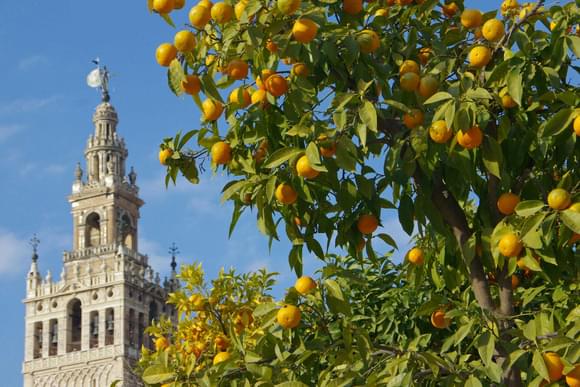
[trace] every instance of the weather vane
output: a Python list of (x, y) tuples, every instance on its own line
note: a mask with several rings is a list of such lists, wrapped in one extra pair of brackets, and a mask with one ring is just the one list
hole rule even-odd
[(40, 240), (37, 237), (36, 232), (30, 240), (29, 243), (32, 247), (33, 251), (33, 260), (36, 261), (38, 257), (37, 253), (39, 244), (40, 244)]
[(109, 80), (110, 74), (106, 66), (100, 66), (100, 60), (101, 59), (97, 58), (92, 61), (97, 67), (97, 68), (91, 71), (87, 76), (87, 83), (89, 87), (96, 88), (100, 88), (102, 95), (102, 101), (107, 103), (110, 99), (109, 90)]
[(171, 255), (172, 259), (171, 264), (172, 270), (175, 271), (177, 265), (175, 259), (177, 254), (179, 254), (179, 251), (175, 243), (176, 242), (173, 242), (168, 251)]

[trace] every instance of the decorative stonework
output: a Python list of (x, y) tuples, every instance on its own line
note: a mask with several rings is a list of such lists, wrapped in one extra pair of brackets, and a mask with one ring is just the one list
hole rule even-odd
[(128, 155), (124, 141), (117, 133), (118, 116), (110, 102), (101, 102), (92, 117), (96, 132), (90, 136), (85, 153), (86, 173), (77, 165), (70, 199), (73, 221), (73, 250), (63, 253), (63, 266), (58, 281), (49, 273), (43, 279), (38, 269), (37, 240), (33, 242), (34, 252), (31, 266), (27, 276), (25, 344), (25, 358), (23, 363), (24, 387), (108, 387), (114, 380), (122, 380), (121, 386), (139, 386), (140, 382), (131, 370), (138, 358), (141, 346), (152, 345), (142, 330), (153, 320), (163, 314), (175, 318), (175, 311), (166, 306), (165, 301), (168, 293), (178, 286), (173, 270), (171, 280), (162, 281), (149, 264), (147, 256), (138, 252), (138, 228), (139, 210), (144, 202), (138, 197), (137, 176), (133, 169), (126, 175), (125, 161)]

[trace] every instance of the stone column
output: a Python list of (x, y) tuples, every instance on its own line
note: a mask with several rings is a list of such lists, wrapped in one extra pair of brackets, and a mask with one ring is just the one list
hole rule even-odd
[(58, 341), (57, 348), (58, 346), (57, 352), (58, 356), (66, 353), (66, 347), (68, 335), (67, 334), (67, 317), (65, 314), (65, 317), (62, 317), (58, 319), (58, 335), (57, 339)]
[(42, 322), (42, 358), (46, 358), (49, 356), (50, 336), (50, 319), (47, 319)]
[(107, 208), (107, 229), (108, 233), (107, 238), (107, 244), (112, 244), (116, 243), (116, 221), (117, 223), (115, 207), (111, 206)]
[(34, 342), (34, 323), (27, 323), (25, 329), (25, 361), (29, 361), (33, 360)]
[(90, 346), (90, 311), (88, 311), (83, 308), (82, 310), (81, 319), (81, 351), (89, 350)]
[(106, 308), (105, 308), (100, 311), (99, 312), (99, 335), (98, 339), (99, 345), (98, 343), (99, 348), (101, 348), (105, 346), (106, 329)]

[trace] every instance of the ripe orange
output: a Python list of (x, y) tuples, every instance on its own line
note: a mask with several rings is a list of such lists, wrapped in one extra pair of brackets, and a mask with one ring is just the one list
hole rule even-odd
[(311, 277), (307, 276), (303, 276), (299, 278), (298, 278), (294, 286), (295, 288), (300, 294), (305, 295), (317, 288), (317, 284)]
[(580, 364), (576, 364), (572, 371), (568, 372), (566, 375), (565, 379), (568, 386), (573, 387), (580, 387)]
[(483, 38), (482, 29), (480, 28), (476, 28), (473, 33), (476, 40), (479, 40)]
[(450, 18), (454, 16), (458, 12), (459, 8), (457, 4), (455, 2), (451, 2), (451, 3), (443, 5), (442, 8), (444, 15)]
[(167, 148), (166, 148), (159, 151), (159, 160), (161, 165), (167, 165), (168, 163), (167, 159), (168, 160), (173, 155), (173, 151), (171, 149)]
[(230, 353), (228, 352), (219, 352), (214, 356), (213, 361), (213, 365), (217, 365), (219, 363), (226, 361), (230, 358)]
[(213, 3), (209, 0), (200, 0), (197, 5), (199, 6), (203, 6), (210, 10), (213, 6)]
[(422, 47), (419, 51), (419, 52), (418, 56), (420, 61), (423, 65), (427, 64), (429, 59), (432, 54), (432, 49), (428, 47)]
[(580, 202), (577, 202), (569, 206), (569, 209), (572, 211), (580, 213)]
[(301, 156), (296, 164), (297, 175), (303, 177), (307, 179), (312, 179), (316, 178), (319, 174), (320, 172), (312, 168), (308, 159), (306, 155)]
[(477, 68), (482, 68), (486, 66), (490, 62), (492, 58), (492, 54), (491, 50), (487, 47), (483, 46), (477, 46), (472, 48), (469, 54), (469, 61), (471, 66)]
[(296, 191), (289, 184), (285, 183), (280, 183), (276, 189), (275, 194), (276, 199), (282, 204), (286, 205), (290, 205), (296, 202), (298, 195)]
[(505, 15), (511, 11), (511, 10), (515, 10), (519, 8), (519, 5), (517, 0), (504, 0), (502, 4), (501, 5), (501, 11), (502, 15)]
[(256, 86), (260, 89), (266, 90), (266, 86), (265, 83), (268, 79), (268, 78), (277, 73), (273, 70), (269, 69), (265, 69), (261, 71), (261, 75), (256, 78)]
[(269, 76), (265, 82), (266, 90), (271, 94), (276, 97), (283, 95), (288, 91), (288, 85), (286, 79), (278, 74)]
[(266, 43), (266, 49), (271, 53), (276, 53), (278, 50), (278, 46), (275, 42), (270, 39), (268, 39)]
[(515, 208), (520, 201), (520, 197), (518, 195), (508, 192), (500, 195), (497, 202), (497, 207), (500, 213), (504, 215), (510, 215), (514, 212)]
[(187, 52), (191, 51), (195, 48), (196, 44), (195, 35), (191, 31), (185, 30), (181, 30), (175, 34), (174, 39), (174, 45), (178, 51)]
[(465, 132), (461, 131), (462, 130), (458, 131), (456, 136), (458, 144), (467, 149), (472, 149), (476, 148), (480, 146), (483, 140), (483, 134), (479, 126), (474, 126)]
[[(229, 102), (238, 106), (239, 107), (244, 108), (250, 105), (251, 101), (251, 97), (249, 92), (248, 92), (247, 88), (237, 88), (231, 91), (229, 98)], [(240, 93), (242, 98), (240, 99)]]
[(222, 113), (224, 108), (222, 103), (218, 101), (211, 99), (205, 99), (202, 104), (202, 111), (204, 120), (209, 121), (214, 121), (218, 119)]
[(185, 4), (185, 0), (175, 0), (174, 3), (174, 9), (181, 9), (183, 8)]
[(518, 287), (520, 283), (520, 277), (514, 274), (511, 277), (511, 284), (512, 290), (514, 290)]
[[(249, 68), (248, 63), (243, 60), (239, 59), (233, 59), (228, 65), (226, 71), (229, 76), (233, 79), (237, 80), (241, 80), (246, 78), (248, 74)], [(218, 4), (213, 7), (215, 8)]]
[(251, 102), (252, 104), (256, 104), (262, 108), (264, 108), (268, 106), (267, 94), (266, 90), (262, 89), (258, 89), (251, 94)]
[(380, 46), (380, 40), (378, 35), (374, 30), (365, 29), (357, 34), (356, 39), (360, 47), (360, 51), (366, 54), (372, 53), (376, 51)]
[(330, 141), (326, 135), (321, 135), (318, 137), (318, 141), (322, 144), (319, 145), (319, 151), (322, 156), (328, 158), (333, 157), (336, 153), (337, 146), (335, 141)]
[(161, 43), (156, 50), (156, 59), (159, 65), (166, 67), (170, 65), (174, 58), (175, 59), (177, 54), (177, 50), (172, 44), (168, 43)]
[(580, 136), (580, 116), (579, 116), (575, 118), (573, 124), (573, 129), (576, 135), (576, 136)]
[(421, 248), (413, 247), (407, 254), (407, 260), (412, 264), (418, 266), (422, 265), (424, 262), (424, 254)]
[(417, 109), (411, 109), (413, 110), (409, 113), (405, 113), (403, 116), (403, 122), (406, 127), (410, 129), (416, 128), (424, 123), (424, 114), (421, 110)]
[(437, 310), (431, 314), (431, 323), (435, 328), (442, 329), (448, 328), (451, 322), (451, 320), (450, 319), (445, 317), (445, 311), (441, 310)]
[(193, 7), (192, 7), (188, 15), (191, 25), (198, 29), (203, 29), (209, 21), (211, 17), (211, 12), (209, 7), (199, 4)]
[(522, 243), (516, 234), (512, 233), (506, 233), (500, 240), (498, 246), (500, 253), (506, 257), (517, 257), (521, 252), (523, 248)]
[(420, 85), (420, 78), (417, 74), (412, 72), (408, 72), (401, 76), (400, 79), (401, 89), (408, 92), (412, 92), (417, 91)]
[(293, 64), (291, 72), (295, 75), (301, 77), (307, 77), (309, 74), (309, 70), (306, 64), (302, 63), (297, 63)]
[(156, 351), (163, 351), (169, 347), (169, 342), (167, 338), (165, 337), (160, 337), (154, 340), (156, 341), (154, 342)]
[(362, 0), (343, 0), (343, 8), (344, 12), (351, 15), (355, 15), (361, 12), (363, 7)]
[(497, 42), (502, 39), (505, 34), (505, 28), (503, 22), (497, 19), (490, 19), (483, 24), (482, 31), (483, 37), (487, 40), (491, 42)]
[(482, 23), (483, 16), (481, 11), (477, 9), (465, 9), (461, 15), (461, 23), (465, 28), (470, 29), (479, 27)]
[(299, 325), (301, 318), (301, 312), (299, 308), (293, 305), (285, 304), (277, 313), (277, 321), (283, 328), (287, 329), (291, 329), (295, 328)]
[(419, 75), (420, 71), (420, 67), (418, 63), (412, 60), (405, 60), (400, 66), (399, 71), (399, 75), (401, 76), (407, 73), (414, 73), (418, 75)]
[(172, 11), (173, 10), (175, 5), (174, 0), (153, 0), (152, 9), (157, 12), (162, 14), (166, 14)]
[(181, 86), (185, 93), (192, 95), (195, 95), (199, 93), (201, 89), (201, 82), (198, 76), (193, 74), (189, 74), (183, 80), (182, 79)]
[(505, 109), (510, 109), (515, 107), (518, 106), (516, 101), (508, 94), (506, 92), (501, 98), (502, 103), (502, 107)]
[(295, 40), (301, 43), (308, 43), (312, 41), (316, 37), (318, 30), (318, 25), (310, 19), (305, 18), (301, 18), (296, 20), (293, 26), (292, 30), (292, 34)]
[(301, 0), (278, 0), (277, 3), (277, 7), (280, 11), (282, 13), (285, 15), (291, 15), (295, 13), (301, 5)]
[(564, 210), (568, 208), (571, 204), (571, 198), (569, 192), (564, 189), (560, 188), (556, 188), (551, 191), (548, 196), (547, 200), (548, 204), (552, 209), (557, 210)]
[(226, 336), (220, 335), (214, 339), (214, 343), (216, 347), (219, 351), (226, 351), (229, 346), (229, 341)]
[(374, 215), (370, 214), (364, 214), (359, 217), (357, 224), (357, 228), (361, 233), (366, 235), (371, 234), (377, 229), (379, 224), (378, 219)]
[(436, 93), (439, 87), (438, 79), (431, 75), (427, 75), (421, 78), (418, 91), (421, 96), (426, 99), (430, 97)]
[(549, 374), (550, 382), (554, 382), (561, 379), (563, 375), (564, 366), (559, 355), (554, 352), (547, 352), (542, 355)]
[(447, 127), (445, 120), (439, 120), (434, 122), (429, 129), (429, 134), (431, 139), (436, 143), (443, 144), (448, 142), (451, 137), (452, 137), (453, 133), (452, 129)]
[(232, 158), (232, 153), (231, 146), (227, 143), (223, 141), (219, 141), (214, 143), (211, 149), (211, 157), (213, 162), (218, 165), (222, 164), (226, 164), (230, 162)]
[(302, 221), (299, 217), (295, 216), (297, 217), (294, 217), (294, 223), (295, 223), (297, 227), (302, 227)]
[(230, 21), (234, 15), (234, 11), (231, 5), (224, 2), (218, 2), (212, 6), (210, 14), (212, 19), (219, 24), (224, 24)]

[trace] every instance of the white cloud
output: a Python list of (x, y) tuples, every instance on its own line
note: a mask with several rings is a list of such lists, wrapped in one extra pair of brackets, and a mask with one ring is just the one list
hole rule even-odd
[(42, 55), (31, 55), (31, 56), (23, 58), (18, 62), (18, 69), (22, 71), (27, 71), (32, 69), (36, 67), (48, 64), (48, 58)]
[(0, 275), (12, 274), (15, 273), (22, 272), (25, 266), (30, 260), (30, 247), (27, 241), (18, 237), (18, 236), (11, 232), (0, 229)]
[(0, 106), (0, 115), (15, 114), (21, 113), (25, 113), (38, 110), (55, 103), (56, 102), (61, 99), (61, 95), (54, 95), (49, 97), (43, 98), (34, 98), (16, 99), (8, 103), (4, 104)]
[(23, 127), (19, 125), (0, 125), (0, 143), (4, 142), (5, 141), (10, 137), (21, 131)]

